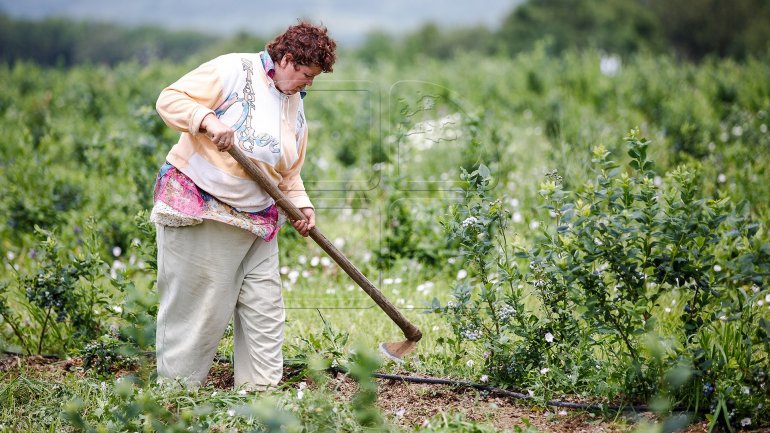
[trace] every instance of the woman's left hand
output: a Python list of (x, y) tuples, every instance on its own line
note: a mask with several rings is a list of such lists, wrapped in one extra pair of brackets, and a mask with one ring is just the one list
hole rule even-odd
[(315, 225), (315, 216), (314, 209), (310, 207), (300, 208), (300, 210), (305, 217), (305, 220), (298, 220), (291, 222), (294, 227), (302, 236), (307, 237), (310, 231)]

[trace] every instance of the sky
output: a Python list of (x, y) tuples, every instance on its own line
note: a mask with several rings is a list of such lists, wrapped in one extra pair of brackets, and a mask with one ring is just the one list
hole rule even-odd
[(37, 19), (53, 16), (67, 17), (79, 20), (99, 20), (127, 25), (156, 24), (171, 30), (190, 29), (220, 35), (229, 35), (241, 31), (257, 35), (268, 36), (281, 31), (301, 17), (326, 25), (333, 36), (342, 43), (354, 44), (363, 40), (366, 34), (374, 29), (396, 34), (410, 31), (429, 21), (442, 26), (470, 26), (481, 24), (497, 29), (508, 12), (524, 0), (477, 0), (471, 1), (409, 0), (279, 0), (270, 3), (256, 0), (11, 0), (0, 0), (0, 10), (14, 18)]

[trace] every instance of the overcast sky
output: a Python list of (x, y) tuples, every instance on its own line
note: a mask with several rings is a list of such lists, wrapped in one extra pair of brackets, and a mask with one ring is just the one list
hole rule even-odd
[(129, 25), (144, 24), (158, 24), (170, 29), (192, 29), (217, 34), (231, 34), (242, 30), (253, 34), (269, 36), (302, 18), (325, 24), (333, 35), (341, 42), (354, 43), (360, 41), (367, 32), (377, 29), (396, 34), (411, 30), (428, 21), (444, 26), (458, 25), (467, 26), (483, 24), (496, 29), (505, 15), (523, 0), (484, 0), (462, 1), (422, 0), (279, 0), (272, 2), (253, 0), (23, 0), (0, 0), (0, 10), (13, 17), (36, 19), (51, 16), (62, 16), (77, 19), (90, 19), (113, 22)]

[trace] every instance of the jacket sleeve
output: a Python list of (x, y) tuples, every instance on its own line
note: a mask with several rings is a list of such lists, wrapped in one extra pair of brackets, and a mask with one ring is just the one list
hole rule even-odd
[(298, 158), (294, 165), (288, 170), (281, 173), (282, 179), (278, 185), (279, 189), (285, 193), (287, 197), (293, 204), (299, 208), (310, 207), (314, 207), (307, 194), (300, 174), (302, 166), (304, 162), (308, 137), (308, 132), (307, 127), (305, 127), (300, 141), (300, 145), (298, 151)]
[(164, 89), (160, 94), (156, 103), (156, 109), (163, 120), (168, 126), (181, 132), (187, 132), (194, 135), (198, 134), (202, 120), (207, 115), (214, 112), (211, 107), (215, 107), (217, 103), (221, 98), (222, 88), (220, 79), (213, 62), (207, 62), (182, 77), (177, 81)]

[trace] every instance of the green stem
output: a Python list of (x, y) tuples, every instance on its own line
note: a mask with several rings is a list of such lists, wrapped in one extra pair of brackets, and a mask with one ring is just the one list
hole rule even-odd
[(48, 323), (52, 309), (52, 307), (49, 307), (47, 311), (46, 316), (44, 320), (41, 332), (39, 339), (38, 348), (38, 355), (42, 355), (42, 347), (44, 338), (47, 328)]
[(19, 341), (22, 347), (27, 354), (27, 355), (31, 355), (31, 351), (27, 345), (25, 340), (22, 334), (12, 319), (12, 318), (6, 315), (0, 315), (0, 316), (4, 317), (7, 324), (9, 324), (15, 335)]

